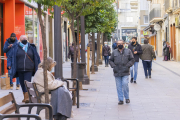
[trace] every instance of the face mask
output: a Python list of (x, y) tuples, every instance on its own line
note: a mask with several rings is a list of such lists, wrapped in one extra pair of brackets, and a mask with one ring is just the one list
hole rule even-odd
[(132, 44), (135, 44), (135, 42), (132, 42)]
[(104, 45), (107, 46), (107, 44)]
[(121, 49), (123, 48), (123, 45), (118, 45), (118, 48)]
[(15, 42), (15, 39), (11, 39), (10, 37), (10, 41), (13, 42)]
[(21, 41), (25, 46), (27, 44), (27, 40), (23, 40)]

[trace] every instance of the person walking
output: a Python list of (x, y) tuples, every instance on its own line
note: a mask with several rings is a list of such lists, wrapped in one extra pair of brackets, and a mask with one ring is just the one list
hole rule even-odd
[[(71, 56), (71, 62), (74, 62), (74, 44), (73, 42), (71, 47), (70, 45), (68, 56), (69, 60)], [(78, 48), (76, 46), (76, 60), (77, 62), (78, 54)]]
[(102, 56), (104, 56), (105, 63), (105, 67), (108, 67), (109, 59), (110, 53), (111, 55), (110, 51), (110, 47), (108, 46), (107, 42), (104, 42), (104, 44), (102, 52)]
[(164, 55), (164, 61), (168, 61), (169, 51), (169, 47), (167, 42), (166, 42), (163, 47)]
[(115, 40), (112, 46), (113, 50), (117, 49), (117, 45), (116, 40)]
[(114, 74), (116, 82), (117, 91), (118, 97), (118, 104), (120, 105), (124, 103), (124, 96), (126, 100), (126, 103), (130, 103), (129, 94), (129, 89), (128, 84), (129, 82), (130, 68), (134, 63), (135, 62), (134, 57), (131, 51), (132, 50), (126, 49), (124, 47), (124, 42), (125, 41), (121, 40), (117, 42), (117, 47), (119, 48), (113, 51), (111, 56), (109, 60), (109, 63), (110, 65), (113, 69)]
[(21, 101), (28, 103), (29, 101), (28, 93), (27, 92), (24, 82), (24, 80), (31, 82), (31, 79), (33, 75), (34, 75), (38, 68), (38, 66), (40, 62), (40, 58), (38, 52), (37, 54), (36, 46), (33, 44), (28, 43), (27, 38), (25, 35), (22, 35), (20, 38), (20, 42), (14, 46), (13, 47), (14, 51), (13, 49), (8, 57), (7, 62), (7, 67), (10, 71), (12, 68), (12, 72), (11, 76), (12, 78), (19, 77), (19, 79), (23, 93), (24, 97), (25, 98)]
[(171, 54), (172, 50), (171, 49), (170, 44), (171, 43), (167, 42), (167, 47), (169, 48), (168, 61), (172, 60), (171, 59)]
[[(16, 39), (16, 34), (15, 33), (11, 33), (10, 38), (6, 39), (6, 41), (3, 48), (3, 52), (6, 53), (7, 58), (12, 50), (13, 52), (14, 50), (13, 46), (17, 44), (18, 42), (17, 37)], [(10, 74), (12, 73), (12, 70), (8, 70), (8, 74), (10, 77), (10, 88), (13, 89), (13, 79)], [(17, 76), (16, 81), (16, 90), (19, 90), (20, 86), (19, 79)]]
[[(138, 68), (139, 58), (142, 53), (142, 49), (141, 45), (137, 42), (137, 37), (133, 37), (132, 40), (133, 41), (129, 44), (128, 48), (132, 51), (135, 61), (134, 65), (130, 68), (131, 74), (131, 78), (130, 82), (133, 83), (133, 80), (135, 84), (137, 79)], [(133, 68), (134, 70), (134, 77), (133, 74)]]
[(142, 49), (143, 53), (141, 57), (143, 65), (145, 76), (146, 80), (148, 77), (148, 75), (150, 79), (151, 77), (151, 65), (153, 58), (156, 58), (155, 53), (151, 45), (148, 44), (148, 40), (146, 38), (144, 41), (144, 45), (142, 45)]

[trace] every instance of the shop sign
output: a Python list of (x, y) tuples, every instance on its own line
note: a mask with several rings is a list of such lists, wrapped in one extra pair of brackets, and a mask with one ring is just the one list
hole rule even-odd
[(177, 16), (175, 19), (175, 25), (176, 27), (180, 27), (180, 16)]
[(148, 35), (148, 31), (143, 31), (143, 35)]
[(159, 24), (155, 24), (154, 27), (155, 30), (158, 31), (162, 28), (161, 27)]

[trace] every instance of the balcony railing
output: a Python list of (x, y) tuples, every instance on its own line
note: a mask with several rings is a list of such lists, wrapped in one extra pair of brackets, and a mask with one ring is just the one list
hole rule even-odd
[(172, 11), (174, 7), (174, 0), (165, 0), (165, 9), (166, 13), (168, 13), (172, 12)]

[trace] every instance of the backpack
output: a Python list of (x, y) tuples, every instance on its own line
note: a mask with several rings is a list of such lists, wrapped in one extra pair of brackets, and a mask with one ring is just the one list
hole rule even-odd
[(113, 49), (116, 49), (117, 48), (117, 44), (115, 43), (112, 45)]

